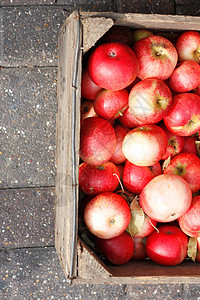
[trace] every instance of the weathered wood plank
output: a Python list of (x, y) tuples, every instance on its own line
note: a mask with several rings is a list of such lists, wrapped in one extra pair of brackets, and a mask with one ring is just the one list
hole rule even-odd
[[(78, 37), (78, 22), (76, 16), (76, 12), (69, 17), (68, 21), (59, 36), (59, 51), (58, 74), (58, 97), (57, 132), (57, 154), (56, 161), (57, 167), (56, 184), (55, 219), (55, 245), (65, 273), (68, 278), (69, 275), (72, 261), (73, 251), (73, 234), (74, 230), (73, 226), (74, 196), (74, 187), (78, 195), (78, 165), (76, 168), (76, 182), (74, 186), (72, 175), (73, 165), (72, 159), (73, 155), (72, 153), (73, 147), (72, 132), (75, 129), (75, 144), (77, 149), (79, 149), (80, 116), (80, 102), (81, 60), (81, 56), (79, 56), (77, 80), (76, 99), (76, 113), (75, 128), (73, 127), (73, 106), (72, 102), (73, 96), (73, 80), (75, 64), (75, 53)], [(77, 163), (79, 160), (79, 150), (75, 154)], [(76, 266), (73, 273), (76, 274)], [(78, 202), (78, 198), (74, 200)]]
[(85, 248), (83, 244), (79, 241), (78, 254), (77, 258), (78, 260), (78, 278), (80, 278), (84, 280), (93, 280), (95, 281), (100, 279), (100, 281), (103, 280), (107, 280), (110, 276), (110, 274), (106, 269), (104, 265), (100, 263), (95, 254), (91, 255), (91, 253)]
[(93, 46), (94, 46), (98, 39), (99, 39), (114, 25), (114, 21), (110, 18), (105, 18), (100, 17), (102, 18), (87, 18), (82, 20), (83, 28), (83, 51), (86, 52)]
[(116, 25), (126, 26), (134, 28), (144, 28), (164, 30), (200, 30), (200, 18), (195, 16), (181, 16), (165, 15), (153, 14), (149, 16), (149, 14), (138, 14), (128, 13), (124, 14), (105, 12), (107, 13), (97, 13), (81, 12), (81, 17), (82, 19), (90, 17), (94, 18), (99, 17), (112, 18)]

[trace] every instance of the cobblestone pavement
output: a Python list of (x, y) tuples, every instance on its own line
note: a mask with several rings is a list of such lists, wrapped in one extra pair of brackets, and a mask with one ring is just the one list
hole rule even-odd
[(200, 299), (200, 290), (197, 285), (177, 284), (147, 285), (68, 285), (60, 266), (54, 246), (54, 187), (55, 165), (55, 122), (57, 106), (56, 99), (57, 43), (58, 32), (63, 22), (73, 10), (79, 8), (83, 10), (98, 11), (130, 12), (187, 15), (200, 16), (199, 0), (192, 1), (186, 0), (167, 1), (163, 0), (121, 0), (88, 1), (84, 0), (0, 0), (0, 64), (1, 68), (0, 77), (1, 104), (0, 117), (0, 222), (1, 226), (0, 245), (0, 273), (0, 299), (18, 300), (25, 299), (149, 299)]

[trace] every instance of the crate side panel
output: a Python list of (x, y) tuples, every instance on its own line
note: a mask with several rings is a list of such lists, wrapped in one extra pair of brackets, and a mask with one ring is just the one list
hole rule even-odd
[(78, 278), (75, 279), (74, 283), (86, 283), (90, 284), (94, 283), (109, 284), (170, 284), (173, 280), (173, 283), (179, 284), (188, 283), (200, 283), (200, 276), (198, 263), (194, 264), (194, 263), (188, 260), (184, 261), (179, 265), (175, 267), (168, 267), (159, 265), (154, 263), (149, 260), (141, 261), (131, 261), (124, 265), (120, 266), (116, 266), (112, 265), (106, 266), (104, 262), (101, 262), (100, 258), (96, 257), (96, 254), (92, 252), (88, 249), (89, 248), (82, 243), (79, 249), (79, 259)]
[[(73, 230), (73, 194), (72, 171), (73, 167), (72, 162), (72, 140), (71, 136), (73, 130), (72, 126), (73, 106), (73, 79), (75, 63), (75, 53), (77, 42), (77, 29), (78, 23), (75, 13), (70, 16), (69, 21), (66, 26), (61, 32), (59, 36), (59, 50), (58, 73), (58, 102), (57, 125), (57, 143), (56, 162), (57, 166), (56, 183), (55, 222), (55, 245), (64, 271), (67, 277), (69, 276), (70, 266), (72, 258)], [(81, 70), (81, 66), (80, 55), (79, 60), (76, 95), (76, 123), (75, 127), (76, 133), (75, 143), (76, 147), (76, 162), (79, 162), (79, 150), (80, 114), (80, 92)], [(76, 178), (78, 181), (78, 168), (76, 168)], [(78, 195), (78, 183), (75, 186)]]
[(152, 14), (150, 17), (149, 14), (126, 13), (123, 14), (108, 12), (103, 13), (81, 12), (82, 19), (91, 17), (92, 18), (101, 18), (99, 17), (108, 18), (113, 18), (115, 25), (125, 26), (135, 28), (146, 28), (154, 30), (173, 30), (177, 31), (182, 30), (180, 31), (189, 30), (200, 30), (200, 17), (196, 16), (161, 15), (157, 14)]

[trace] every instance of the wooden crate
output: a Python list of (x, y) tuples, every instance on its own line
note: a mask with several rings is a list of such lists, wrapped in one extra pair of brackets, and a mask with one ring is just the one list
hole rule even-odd
[(80, 124), (81, 73), (82, 71), (82, 60), (83, 54), (89, 50), (113, 25), (118, 25), (127, 26), (133, 28), (148, 28), (154, 30), (171, 31), (200, 30), (200, 17), (157, 15), (129, 14), (106, 13), (74, 12), (66, 20), (61, 29), (59, 34), (58, 69), (58, 91), (57, 96), (58, 102), (57, 125), (57, 150), (56, 155), (57, 173), (56, 177), (55, 228), (55, 243), (57, 252), (64, 272), (69, 282), (78, 283), (112, 283), (116, 284), (121, 283), (200, 283), (200, 265), (187, 260), (175, 267), (167, 267), (158, 265), (150, 261), (131, 261), (123, 266), (107, 266), (77, 235), (78, 219), (77, 217), (79, 192), (78, 183), (79, 146)]

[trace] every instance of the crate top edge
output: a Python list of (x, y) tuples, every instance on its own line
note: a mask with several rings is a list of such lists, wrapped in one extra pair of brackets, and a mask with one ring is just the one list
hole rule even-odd
[[(184, 22), (188, 22), (188, 20), (191, 20), (198, 21), (199, 24), (200, 22), (200, 16), (179, 15), (163, 14), (155, 14), (135, 13), (125, 13), (105, 12), (96, 12), (84, 11), (80, 11), (80, 14), (81, 18), (96, 17), (103, 17), (110, 18), (108, 17), (119, 18), (130, 18), (134, 17), (140, 19), (142, 18), (150, 21), (150, 19), (155, 20), (155, 19), (159, 19), (164, 22), (165, 22), (167, 18), (171, 21), (174, 20), (174, 21), (179, 20)], [(78, 11), (75, 12), (78, 13)]]
[(153, 14), (131, 13), (126, 13), (104, 12), (100, 12), (80, 11), (74, 10), (66, 19), (62, 25), (59, 32), (59, 37), (64, 30), (65, 32), (65, 28), (69, 22), (73, 19), (77, 19), (79, 16), (83, 21), (83, 19), (90, 18), (112, 18), (117, 25), (120, 21), (127, 22), (133, 19), (134, 19), (134, 22), (141, 24), (148, 21), (149, 25), (149, 27), (153, 26), (154, 23), (159, 23), (162, 27), (162, 24), (166, 24), (166, 22), (173, 25), (179, 24), (186, 24), (190, 23), (192, 26), (192, 24), (198, 27), (199, 25), (199, 31), (200, 29), (200, 17), (198, 16), (177, 15), (161, 14)]

